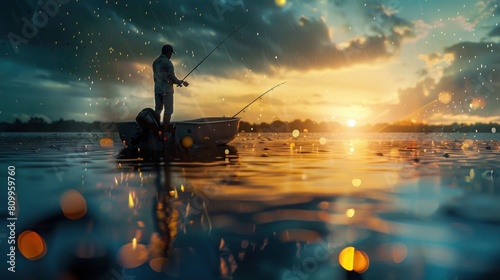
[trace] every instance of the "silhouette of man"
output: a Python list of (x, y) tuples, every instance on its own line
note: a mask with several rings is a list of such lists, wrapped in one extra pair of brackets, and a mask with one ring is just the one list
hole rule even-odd
[(174, 101), (173, 99), (174, 89), (173, 85), (175, 84), (180, 87), (189, 85), (187, 81), (180, 80), (175, 76), (174, 67), (170, 59), (175, 52), (172, 46), (167, 44), (162, 47), (161, 54), (153, 63), (152, 67), (153, 69), (154, 84), (155, 104), (155, 110), (159, 121), (162, 110), (164, 109), (163, 122), (163, 139), (166, 140), (167, 130), (173, 113)]

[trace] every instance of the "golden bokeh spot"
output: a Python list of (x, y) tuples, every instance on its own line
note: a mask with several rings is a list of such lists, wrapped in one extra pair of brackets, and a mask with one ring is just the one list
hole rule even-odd
[(185, 148), (190, 148), (193, 144), (193, 139), (191, 137), (188, 136), (184, 137), (181, 141), (181, 145)]
[(282, 7), (286, 5), (286, 0), (275, 0), (275, 4), (280, 7)]
[(345, 270), (350, 271), (355, 271), (359, 273), (363, 273), (368, 269), (369, 265), (369, 260), (368, 256), (364, 251), (358, 250), (351, 246), (345, 248), (340, 252), (339, 257), (339, 263)]
[(134, 208), (135, 204), (133, 194), (132, 196), (132, 192), (129, 192), (128, 201), (128, 207), (130, 208)]
[(321, 145), (325, 145), (327, 141), (325, 137), (321, 137), (319, 140), (319, 142)]
[(483, 98), (479, 97), (474, 97), (469, 105), (470, 108), (474, 110), (483, 108), (486, 104), (486, 102)]
[(438, 96), (438, 100), (442, 103), (444, 104), (448, 104), (452, 99), (452, 95), (448, 92), (440, 92)]
[(100, 141), (100, 146), (104, 148), (109, 148), (113, 147), (113, 140), (110, 138), (102, 138)]
[(136, 238), (134, 238), (131, 243), (127, 243), (120, 248), (117, 255), (117, 260), (118, 264), (119, 264), (125, 268), (134, 268), (139, 266), (145, 263), (149, 258), (149, 253), (146, 246), (143, 244), (138, 244)]
[(61, 208), (65, 216), (70, 219), (78, 219), (82, 217), (86, 214), (87, 210), (86, 200), (81, 193), (75, 190), (69, 190), (64, 193), (61, 198), (60, 201)]
[(18, 240), (18, 248), (23, 256), (30, 260), (36, 260), (41, 258), (46, 255), (47, 249), (46, 244), (44, 240), (40, 235), (35, 232), (30, 230), (26, 230), (19, 235)]
[(354, 261), (353, 270), (359, 273), (363, 273), (364, 272), (368, 269), (369, 265), (369, 260), (368, 256), (364, 251), (356, 250), (354, 252)]
[(359, 187), (361, 185), (362, 181), (361, 179), (353, 179), (352, 181), (352, 185), (356, 187)]
[(299, 130), (296, 129), (292, 131), (292, 136), (294, 137), (298, 137), (300, 134)]
[(350, 208), (346, 210), (346, 216), (350, 218), (354, 217), (355, 213), (356, 212), (354, 208)]
[(346, 247), (340, 252), (339, 257), (339, 262), (342, 267), (346, 270), (351, 271), (353, 270), (354, 254), (355, 248), (353, 247)]

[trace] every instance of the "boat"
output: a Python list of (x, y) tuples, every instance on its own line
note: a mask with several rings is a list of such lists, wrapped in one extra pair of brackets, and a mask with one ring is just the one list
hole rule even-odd
[(172, 122), (175, 130), (174, 133), (174, 138), (176, 142), (182, 143), (183, 140), (191, 138), (193, 147), (205, 147), (226, 145), (234, 139), (238, 132), (240, 122), (240, 118), (236, 117), (207, 117), (205, 118), (201, 118), (190, 120)]
[[(225, 145), (232, 141), (236, 136), (238, 132), (240, 122), (240, 118), (236, 117), (207, 117), (189, 120), (177, 121), (171, 121), (169, 128), (168, 143), (180, 145), (186, 148), (198, 148), (220, 146)], [(161, 127), (157, 118), (152, 116), (153, 109), (145, 108), (138, 116), (135, 122), (123, 122), (117, 124), (122, 143), (127, 146), (161, 146), (161, 136), (157, 135)], [(147, 114), (140, 114), (143, 112), (147, 112)]]

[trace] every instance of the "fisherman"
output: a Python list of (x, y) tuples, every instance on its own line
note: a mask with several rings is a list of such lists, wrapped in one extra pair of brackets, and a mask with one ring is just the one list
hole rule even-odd
[(159, 121), (162, 110), (164, 109), (163, 122), (163, 131), (159, 131), (163, 134), (163, 140), (167, 141), (167, 132), (173, 112), (174, 102), (173, 98), (174, 90), (174, 84), (180, 87), (184, 86), (187, 87), (190, 83), (178, 79), (175, 75), (173, 64), (170, 59), (175, 52), (172, 46), (167, 44), (162, 47), (161, 54), (152, 64), (154, 81), (155, 107), (155, 111)]

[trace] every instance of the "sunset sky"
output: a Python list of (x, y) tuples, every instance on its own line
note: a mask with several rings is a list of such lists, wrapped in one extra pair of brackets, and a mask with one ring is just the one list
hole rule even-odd
[(1, 17), (0, 95), (0, 121), (27, 120), (34, 115), (52, 122), (61, 118), (88, 121), (131, 121), (143, 107), (154, 107), (151, 63), (159, 55), (162, 44), (171, 43), (178, 54), (172, 57), (178, 78), (182, 78), (227, 36), (241, 25), (246, 25), (232, 36), (188, 77), (189, 88), (176, 88), (174, 120), (213, 116), (232, 116), (258, 96), (279, 83), (287, 82), (267, 94), (238, 116), (250, 123), (270, 122), (275, 118), (286, 121), (311, 119), (318, 122), (335, 121), (345, 124), (354, 119), (359, 125), (408, 120), (424, 121), (430, 124), (446, 124), (456, 122), (500, 122), (500, 76), (496, 68), (500, 63), (500, 51), (497, 1), (483, 0), (390, 0), (386, 1), (358, 0), (211, 0), (207, 1), (67, 0), (8, 0), (2, 2)]

